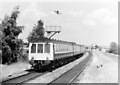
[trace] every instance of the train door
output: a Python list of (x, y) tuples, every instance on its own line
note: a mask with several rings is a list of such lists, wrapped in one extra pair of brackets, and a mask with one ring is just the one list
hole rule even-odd
[(51, 43), (44, 43), (44, 56), (47, 58), (45, 59), (53, 60), (53, 44)]

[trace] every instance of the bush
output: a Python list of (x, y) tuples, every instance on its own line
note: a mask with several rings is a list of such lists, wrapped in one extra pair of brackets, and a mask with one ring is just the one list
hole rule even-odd
[(118, 45), (114, 42), (113, 41), (110, 45), (110, 50), (107, 52), (111, 53), (118, 54), (119, 50), (118, 52), (119, 48), (118, 50)]

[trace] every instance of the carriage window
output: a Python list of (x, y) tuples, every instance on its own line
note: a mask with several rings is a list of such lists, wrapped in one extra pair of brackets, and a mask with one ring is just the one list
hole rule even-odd
[(43, 44), (38, 44), (38, 53), (43, 53)]
[(31, 49), (31, 53), (36, 53), (36, 44), (32, 44)]
[(45, 44), (45, 53), (50, 53), (50, 44)]

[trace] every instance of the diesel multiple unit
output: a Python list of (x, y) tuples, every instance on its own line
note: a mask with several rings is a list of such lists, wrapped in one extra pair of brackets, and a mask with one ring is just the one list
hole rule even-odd
[(44, 66), (51, 63), (52, 62), (57, 60), (59, 63), (59, 60), (67, 58), (72, 56), (74, 57), (76, 55), (84, 53), (86, 49), (84, 45), (79, 45), (73, 42), (60, 41), (60, 40), (49, 39), (45, 38), (46, 39), (42, 39), (35, 41), (31, 41), (29, 44), (29, 60), (33, 63), (31, 63), (33, 66), (38, 65), (37, 68), (41, 68), (39, 67)]

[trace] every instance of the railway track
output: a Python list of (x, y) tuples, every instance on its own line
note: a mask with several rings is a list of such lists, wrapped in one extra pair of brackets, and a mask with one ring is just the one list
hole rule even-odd
[[(10, 85), (8, 84), (21, 85), (22, 84), (23, 85), (27, 85), (25, 83), (35, 79), (36, 78), (48, 73), (48, 71), (42, 72), (35, 72), (34, 71), (27, 73), (27, 74), (16, 77), (2, 82), (3, 85)], [(83, 64), (81, 66), (80, 64), (76, 66), (72, 69), (65, 73), (65, 74), (71, 72), (71, 70), (75, 70), (77, 68), (82, 66)], [(73, 74), (71, 75), (73, 75), (71, 81), (67, 82), (70, 83), (77, 77), (77, 75), (79, 75), (80, 73), (81, 72), (77, 73), (77, 74), (75, 77)], [(59, 81), (57, 80), (59, 79), (63, 76), (64, 78), (64, 75), (62, 75), (62, 76), (51, 82), (48, 84), (52, 85), (50, 84), (57, 82), (55, 81)], [(86, 59), (82, 61), (84, 64), (86, 63), (85, 61)], [(89, 60), (88, 57), (87, 60)], [(80, 69), (76, 70), (77, 71)], [(84, 61), (85, 62), (83, 62), (83, 61)], [(85, 69), (85, 66), (84, 67)], [(57, 66), (57, 68), (58, 68), (58, 67)], [(82, 70), (83, 70), (83, 69), (82, 68)], [(66, 77), (65, 76), (65, 78), (66, 78)], [(63, 81), (63, 83), (64, 83), (64, 82)]]
[(56, 85), (54, 84), (62, 83), (66, 85), (70, 85), (72, 82), (73, 84), (73, 82), (80, 74), (91, 61), (92, 59), (92, 52), (87, 58), (74, 67), (62, 75), (58, 78), (49, 83), (48, 85)]
[(18, 85), (31, 80), (36, 79), (34, 78), (39, 77), (45, 74), (46, 73), (48, 72), (41, 73), (35, 72), (30, 72), (28, 73), (27, 74), (16, 77), (2, 82), (3, 85), (5, 85), (14, 84), (15, 85), (15, 84)]

